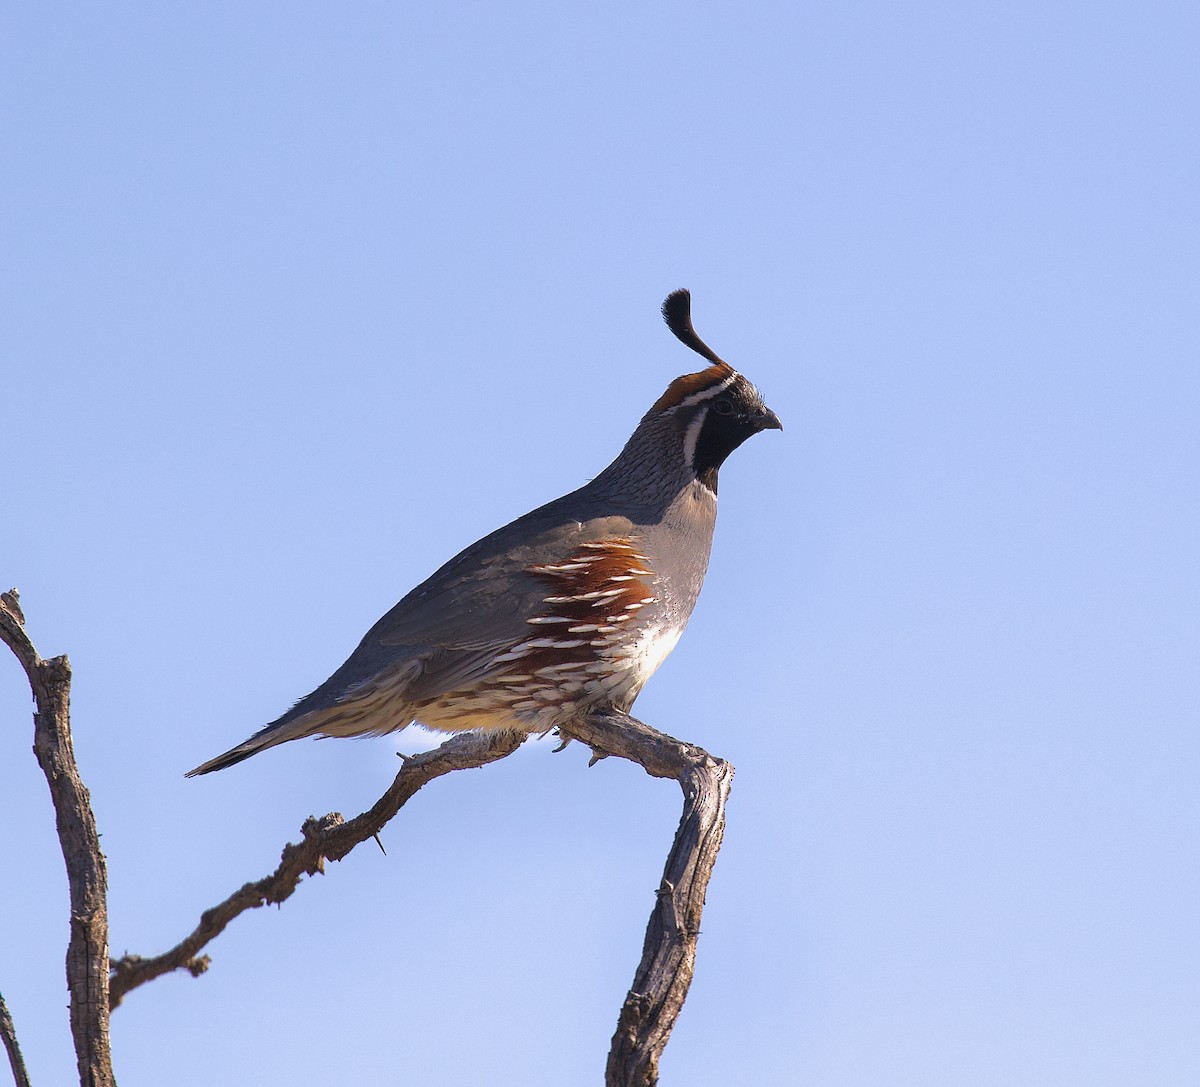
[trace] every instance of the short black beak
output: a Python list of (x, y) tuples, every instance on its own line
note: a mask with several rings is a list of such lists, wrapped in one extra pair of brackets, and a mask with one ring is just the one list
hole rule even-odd
[(760, 430), (773, 429), (784, 430), (783, 425), (776, 414), (769, 409), (765, 408), (759, 417), (759, 426)]

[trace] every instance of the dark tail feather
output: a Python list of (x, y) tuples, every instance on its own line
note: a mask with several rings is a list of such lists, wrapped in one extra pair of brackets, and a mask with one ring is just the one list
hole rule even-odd
[(186, 777), (191, 778), (221, 770), (246, 760), (256, 753), (281, 741), (276, 738), (267, 738), (260, 733), (218, 756), (205, 762), (186, 773)]
[(247, 759), (262, 748), (245, 749), (243, 744), (227, 752), (202, 764), (186, 773), (185, 777), (192, 778), (229, 767)]
[[(207, 774), (236, 764), (263, 750), (291, 740), (320, 734), (344, 736), (385, 733), (403, 727), (411, 720), (411, 714), (404, 714), (407, 708), (402, 702), (397, 709), (398, 723), (385, 722), (383, 727), (377, 727), (371, 711), (377, 710), (374, 687), (366, 689), (366, 707), (354, 701), (355, 684), (361, 689), (364, 670), (368, 677), (381, 669), (374, 659), (362, 660), (358, 651), (323, 684), (310, 694), (301, 699), (285, 713), (246, 740), (220, 755), (203, 763), (186, 774), (189, 778)], [(420, 670), (420, 662), (414, 659), (409, 666), (414, 675)]]
[(297, 706), (286, 714), (264, 728), (245, 741), (216, 757), (205, 762), (188, 772), (185, 776), (191, 778), (223, 769), (241, 762), (263, 750), (291, 740), (314, 734), (318, 729), (313, 727), (307, 714), (295, 712)]

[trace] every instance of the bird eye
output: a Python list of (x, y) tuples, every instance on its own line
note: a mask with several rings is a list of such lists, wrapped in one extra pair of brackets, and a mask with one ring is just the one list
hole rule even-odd
[(713, 406), (715, 411), (719, 414), (728, 415), (733, 413), (734, 408), (730, 400), (723, 398), (717, 400)]

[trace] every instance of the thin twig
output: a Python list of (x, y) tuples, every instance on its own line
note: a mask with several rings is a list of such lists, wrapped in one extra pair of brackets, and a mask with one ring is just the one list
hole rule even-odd
[(13, 1022), (7, 1006), (2, 994), (0, 994), (0, 1032), (8, 1057), (13, 1076), (15, 1087), (31, 1087), (27, 1071), (16, 1036)]
[(65, 656), (43, 661), (27, 635), (16, 589), (0, 594), (0, 638), (8, 645), (25, 670), (35, 701), (34, 752), (48, 782), (68, 878), (70, 905), (70, 935), (67, 957), (67, 979), (70, 996), (70, 1020), (81, 1084), (87, 1087), (113, 1087), (109, 1035), (109, 980), (107, 896), (107, 875), (89, 795), (82, 781), (74, 756), (69, 720), (70, 664)]
[(525, 737), (510, 731), (458, 734), (434, 750), (407, 757), (391, 785), (373, 807), (348, 822), (337, 812), (319, 819), (310, 816), (301, 827), (303, 841), (285, 845), (279, 865), (272, 874), (240, 888), (222, 902), (203, 913), (196, 928), (176, 946), (152, 959), (128, 954), (112, 962), (111, 1001), (114, 1009), (133, 988), (174, 970), (185, 969), (197, 976), (206, 970), (210, 959), (197, 953), (225, 929), (231, 921), (246, 910), (283, 902), (295, 891), (303, 876), (324, 872), (325, 860), (339, 861), (363, 841), (374, 838), (383, 827), (424, 784), (452, 771), (480, 767), (510, 754), (518, 748)]
[(685, 1000), (694, 973), (696, 946), (707, 885), (722, 841), (725, 808), (734, 772), (731, 764), (658, 731), (625, 714), (603, 712), (559, 730), (591, 746), (594, 761), (611, 755), (626, 758), (642, 766), (651, 776), (677, 779), (684, 793), (683, 811), (646, 930), (641, 961), (619, 1016), (606, 1067), (606, 1087), (651, 1087), (658, 1082), (658, 1063)]

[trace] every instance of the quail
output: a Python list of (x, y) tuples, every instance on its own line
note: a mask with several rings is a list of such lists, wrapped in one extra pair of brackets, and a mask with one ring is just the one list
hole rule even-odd
[(783, 427), (754, 386), (703, 342), (692, 327), (690, 292), (683, 288), (667, 296), (661, 311), (674, 336), (709, 361), (706, 369), (676, 378), (647, 412), (617, 458), (588, 484), (527, 514), (469, 546), (414, 589), (372, 627), (349, 658), (324, 683), (246, 741), (190, 771), (189, 777), (223, 769), (277, 744), (307, 736), (383, 735), (413, 723), (449, 732), (492, 728), (542, 734), (576, 716), (603, 710), (628, 711), (644, 684), (676, 645), (697, 600), (707, 568), (716, 518), (718, 471), (728, 455), (754, 433)]

